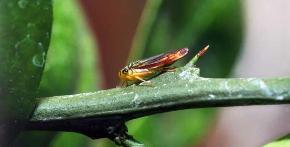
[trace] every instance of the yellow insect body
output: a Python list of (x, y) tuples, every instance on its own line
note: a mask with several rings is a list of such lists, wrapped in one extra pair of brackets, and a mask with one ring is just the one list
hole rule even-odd
[[(122, 70), (119, 73), (119, 78), (124, 81), (139, 81), (137, 80), (143, 79), (153, 74), (154, 72), (147, 69), (128, 69), (126, 68)], [(142, 81), (144, 80), (140, 80)]]

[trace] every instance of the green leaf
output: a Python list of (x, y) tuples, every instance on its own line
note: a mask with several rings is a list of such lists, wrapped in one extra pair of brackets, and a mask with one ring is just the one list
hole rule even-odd
[(290, 145), (290, 135), (288, 135), (278, 140), (265, 145), (263, 146), (266, 147), (289, 147)]
[[(50, 46), (47, 55), (47, 59), (39, 90), (39, 97), (46, 97), (50, 96), (72, 94), (80, 91), (87, 92), (96, 90), (95, 69), (94, 60), (95, 56), (92, 36), (88, 33), (88, 29), (84, 22), (85, 22), (84, 17), (76, 0), (62, 0), (60, 1), (54, 1), (53, 6), (53, 26)], [(14, 143), (15, 146), (43, 147), (48, 146), (58, 146), (60, 143), (69, 142), (75, 146), (81, 146), (76, 142), (84, 142), (88, 140), (79, 134), (72, 134), (69, 132), (62, 133), (54, 132), (32, 131), (34, 132), (25, 132), (20, 135)], [(69, 141), (74, 139), (74, 142)], [(51, 144), (50, 141), (54, 141)]]
[(50, 0), (45, 1), (37, 0), (30, 1), (26, 0), (1, 0), (0, 3), (0, 79), (0, 127), (2, 132), (0, 138), (6, 140), (12, 140), (17, 133), (24, 125), (35, 106), (35, 99), (40, 81), (45, 62), (47, 50), (49, 45), (52, 19), (52, 8)]

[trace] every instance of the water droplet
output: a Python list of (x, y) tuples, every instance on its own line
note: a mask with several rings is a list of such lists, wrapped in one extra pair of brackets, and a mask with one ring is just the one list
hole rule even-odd
[(35, 65), (37, 67), (43, 67), (45, 62), (45, 52), (40, 53), (42, 54), (37, 54), (33, 56), (32, 61), (33, 65)]
[(32, 65), (38, 67), (43, 67), (45, 63), (46, 51), (44, 47), (42, 42), (36, 42), (32, 37), (30, 34), (27, 34), (25, 38), (20, 41), (19, 41), (14, 45), (15, 49), (16, 55), (18, 54), (22, 54), (27, 48), (31, 49), (35, 52), (33, 56), (31, 57), (32, 61)]
[(28, 6), (28, 1), (26, 0), (19, 0), (18, 2), (18, 6), (23, 9), (26, 8), (27, 4)]
[(40, 42), (38, 42), (38, 46), (40, 50), (41, 48), (42, 52), (44, 49), (43, 44)]
[(34, 65), (38, 67), (43, 67), (45, 63), (45, 54), (46, 56), (45, 50), (43, 46), (42, 42), (38, 42), (37, 45), (38, 50), (39, 48), (39, 53), (33, 56), (32, 62), (33, 64)]

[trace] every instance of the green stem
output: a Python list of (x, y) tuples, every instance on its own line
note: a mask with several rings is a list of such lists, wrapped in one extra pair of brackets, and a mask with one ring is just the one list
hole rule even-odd
[(45, 98), (41, 98), (31, 118), (27, 129), (38, 130), (72, 131), (82, 133), (93, 138), (97, 138), (108, 137), (108, 128), (114, 127), (118, 124), (122, 124), (127, 121), (136, 118), (158, 113), (191, 108), (215, 107), (228, 106), (253, 105), (280, 104), (290, 104), (290, 77), (262, 79), (258, 78), (235, 78), (225, 79), (205, 78), (199, 77), (199, 69), (192, 66), (192, 61), (184, 67), (178, 68), (176, 72), (169, 72), (161, 75), (151, 80), (153, 86), (142, 86), (134, 85), (124, 88), (117, 88), (95, 92), (72, 95), (58, 96)]
[[(185, 71), (179, 72), (179, 75), (184, 74), (185, 77), (178, 77), (178, 74), (167, 73), (156, 80), (152, 80), (155, 86), (156, 87), (138, 86), (133, 86), (125, 88), (118, 88), (90, 93), (84, 93), (75, 95), (59, 96), (46, 98), (42, 98), (31, 118), (31, 122), (43, 122), (67, 119), (79, 119), (87, 117), (105, 117), (115, 115), (120, 115), (126, 119), (131, 119), (148, 115), (160, 112), (165, 112), (179, 109), (207, 107), (226, 106), (276, 104), (286, 104), (290, 102), (290, 77), (268, 79), (248, 78), (226, 79), (196, 78), (198, 79), (190, 78), (190, 71)], [(160, 82), (162, 78), (167, 78), (172, 80), (174, 82)]]

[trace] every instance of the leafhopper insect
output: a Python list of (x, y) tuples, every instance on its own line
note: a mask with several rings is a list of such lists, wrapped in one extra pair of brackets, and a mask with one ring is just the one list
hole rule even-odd
[[(131, 63), (129, 64), (119, 71), (118, 75), (121, 80), (121, 86), (124, 86), (122, 85), (128, 86), (128, 81), (151, 82), (150, 81), (146, 81), (145, 79), (149, 78), (159, 73), (170, 71), (175, 71), (175, 67), (169, 66), (174, 63), (179, 59), (185, 56), (189, 52), (189, 48), (181, 48), (170, 52), (157, 55), (143, 60), (139, 60)], [(199, 57), (207, 50), (209, 46), (207, 46), (201, 50), (196, 56)]]

